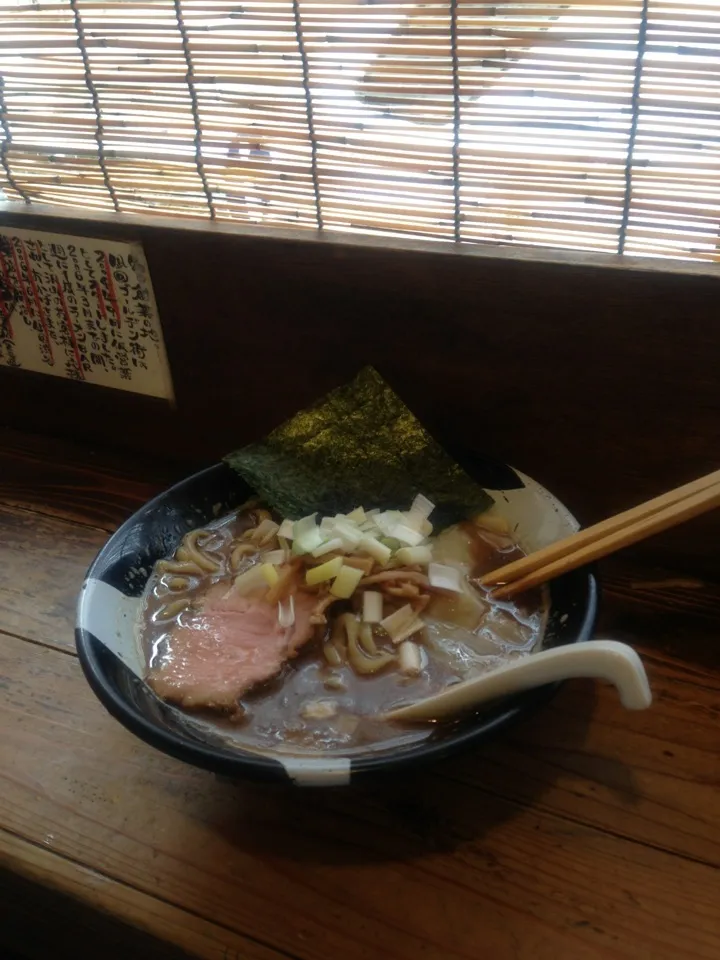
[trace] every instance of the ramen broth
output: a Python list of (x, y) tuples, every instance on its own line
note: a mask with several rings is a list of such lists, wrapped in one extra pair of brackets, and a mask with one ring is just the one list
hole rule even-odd
[[(284, 662), (276, 676), (242, 694), (234, 710), (217, 710), (209, 702), (185, 711), (195, 724), (210, 725), (215, 733), (247, 750), (301, 753), (338, 750), (344, 754), (383, 749), (427, 738), (435, 729), (431, 725), (405, 726), (381, 720), (382, 712), (402, 702), (421, 699), (448, 686), (530, 653), (541, 640), (545, 619), (545, 605), (540, 591), (510, 602), (490, 602), (487, 592), (470, 581), (523, 553), (496, 518), (486, 516), (451, 527), (432, 539), (433, 559), (457, 565), (462, 571), (462, 592), (435, 591), (422, 613), (424, 629), (411, 639), (416, 670), (402, 671), (396, 644), (376, 626), (373, 630), (375, 656), (393, 660), (373, 674), (359, 674), (347, 657), (330, 656), (330, 638), (338, 633), (338, 619), (349, 612), (360, 619), (357, 596), (333, 602), (327, 609), (327, 623), (314, 627), (314, 635), (294, 656)], [(158, 563), (147, 585), (139, 627), (140, 640), (150, 680), (178, 654), (173, 647), (177, 629), (195, 624), (210, 591), (227, 597), (238, 575), (260, 563), (268, 548), (248, 541), (248, 535), (268, 513), (247, 508), (188, 534), (171, 560)], [(208, 560), (201, 569), (194, 561), (197, 549)], [(397, 608), (406, 598), (385, 595)]]

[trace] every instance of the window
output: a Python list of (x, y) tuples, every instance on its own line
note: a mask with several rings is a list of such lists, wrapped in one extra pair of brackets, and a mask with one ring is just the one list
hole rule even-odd
[(417, 3), (375, 0), (49, 0), (0, 0), (0, 155), (5, 198), (129, 213), (149, 213), (454, 241), (506, 243), (717, 260), (720, 202), (720, 0), (581, 0), (484, 4), (469, 0)]

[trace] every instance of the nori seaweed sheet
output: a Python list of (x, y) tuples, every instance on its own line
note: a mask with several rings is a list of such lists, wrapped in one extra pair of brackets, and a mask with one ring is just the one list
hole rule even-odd
[(335, 389), (308, 409), (299, 412), (260, 441), (227, 455), (225, 459), (271, 507), (292, 520), (316, 512), (323, 516), (346, 513), (360, 504), (366, 508), (408, 509), (416, 493), (422, 492), (437, 505), (432, 520), (437, 529), (491, 506), (492, 498), (460, 467), (434, 439), (373, 367), (366, 367), (349, 383)]

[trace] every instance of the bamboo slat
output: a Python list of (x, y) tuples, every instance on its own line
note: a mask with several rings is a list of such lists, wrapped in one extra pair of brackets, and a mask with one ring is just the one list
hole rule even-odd
[(667, 0), (574, 0), (570, 3), (382, 2), (298, 0), (299, 18), (291, 0), (154, 0), (77, 0), (77, 19), (69, 5), (28, 3), (0, 5), (0, 182), (9, 197), (22, 190), (31, 200), (134, 212), (146, 210), (196, 218), (209, 215), (265, 223), (290, 222), (317, 227), (323, 209), (325, 226), (383, 235), (538, 244), (702, 258), (715, 257), (720, 227), (720, 12), (712, 2)]

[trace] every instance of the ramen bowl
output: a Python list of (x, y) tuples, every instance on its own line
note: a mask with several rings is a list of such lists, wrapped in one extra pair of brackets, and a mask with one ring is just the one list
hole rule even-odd
[[(144, 742), (175, 758), (228, 777), (293, 783), (302, 786), (338, 786), (383, 774), (397, 773), (432, 763), (495, 736), (512, 724), (540, 708), (557, 690), (558, 684), (547, 685), (506, 698), (453, 722), (435, 725), (431, 734), (423, 740), (366, 751), (295, 753), (276, 750), (245, 749), (176, 706), (160, 700), (144, 680), (145, 666), (137, 631), (143, 595), (156, 561), (171, 555), (187, 532), (239, 508), (253, 493), (227, 464), (217, 464), (180, 482), (145, 505), (117, 530), (100, 552), (86, 575), (78, 603), (76, 641), (80, 662), (90, 686), (109, 713)], [(505, 466), (498, 472), (504, 489), (490, 489), (498, 512), (508, 521), (516, 541), (528, 553), (574, 532), (579, 525), (565, 506), (535, 480)], [(541, 649), (586, 641), (591, 637), (596, 618), (597, 586), (592, 572), (580, 568), (550, 583), (548, 616)]]

